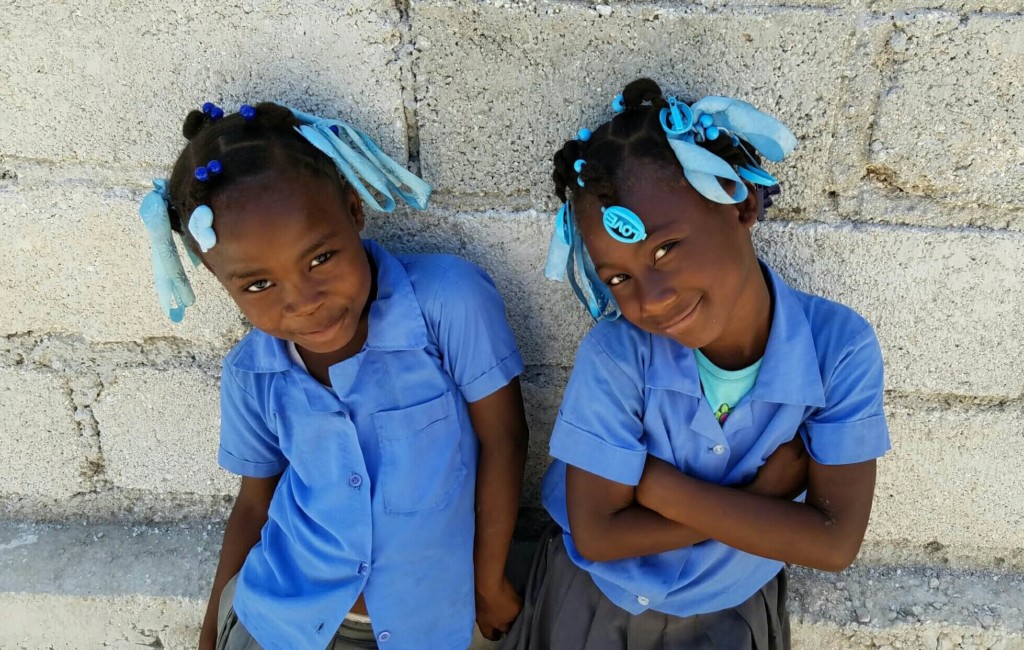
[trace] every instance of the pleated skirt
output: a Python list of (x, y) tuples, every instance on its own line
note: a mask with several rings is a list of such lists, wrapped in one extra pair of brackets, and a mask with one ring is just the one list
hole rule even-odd
[(782, 571), (746, 601), (736, 607), (711, 613), (680, 617), (649, 610), (639, 615), (632, 615), (611, 602), (594, 583), (589, 574), (573, 563), (566, 551), (559, 528), (553, 525), (541, 539), (534, 557), (526, 587), (523, 612), (499, 646), (499, 650), (790, 650), (789, 618), (786, 608), (786, 574)]

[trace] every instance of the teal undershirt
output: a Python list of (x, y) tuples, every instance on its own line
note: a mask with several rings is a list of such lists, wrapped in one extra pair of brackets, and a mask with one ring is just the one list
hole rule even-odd
[(714, 364), (699, 350), (694, 350), (698, 372), (704, 394), (720, 425), (724, 424), (729, 414), (741, 400), (754, 386), (763, 358), (748, 367), (733, 371), (721, 369)]

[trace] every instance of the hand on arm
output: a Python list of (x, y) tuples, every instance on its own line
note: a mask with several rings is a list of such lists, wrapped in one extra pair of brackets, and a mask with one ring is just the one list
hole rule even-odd
[(522, 607), (521, 599), (505, 575), (505, 568), (517, 515), (528, 444), (528, 434), (519, 381), (517, 377), (504, 387), (478, 401), (469, 404), (469, 415), (480, 445), (476, 485), (476, 530), (474, 555), (477, 621), (483, 635), (492, 640), (509, 629)]
[(673, 521), (637, 503), (633, 486), (615, 482), (567, 464), (566, 471), (566, 498), (570, 527), (577, 550), (588, 560), (602, 562), (657, 553), (685, 547), (704, 541), (708, 537), (686, 526)]
[(270, 502), (281, 475), (279, 475), (268, 478), (243, 477), (238, 495), (226, 525), (222, 549), (202, 627), (199, 644), (200, 650), (213, 650), (216, 644), (219, 602), (222, 590), (226, 584), (241, 568), (249, 552), (259, 540), (262, 529), (267, 519)]
[(839, 571), (847, 567), (857, 555), (867, 526), (874, 492), (876, 465), (874, 460), (846, 465), (824, 465), (810, 459), (808, 463), (806, 503), (798, 503), (746, 490), (739, 490), (704, 482), (685, 475), (666, 463), (649, 464), (652, 476), (638, 488), (638, 501), (668, 518), (739, 550), (777, 560), (830, 571)]

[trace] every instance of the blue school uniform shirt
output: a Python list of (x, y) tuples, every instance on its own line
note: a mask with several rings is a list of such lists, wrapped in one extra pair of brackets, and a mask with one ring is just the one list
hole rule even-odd
[(720, 426), (702, 392), (693, 351), (669, 339), (645, 333), (623, 319), (598, 323), (582, 342), (550, 442), (550, 454), (556, 458), (545, 475), (542, 491), (544, 505), (565, 532), (564, 539), (571, 560), (590, 573), (598, 587), (614, 603), (635, 615), (649, 609), (681, 617), (720, 610), (740, 605), (782, 569), (782, 563), (740, 551), (713, 540), (663, 553), (609, 562), (590, 562), (580, 555), (571, 536), (565, 500), (566, 463), (621, 484), (638, 485), (648, 453), (671, 463), (688, 475), (723, 486), (749, 483), (772, 452), (799, 432), (811, 456), (821, 464), (850, 464), (879, 457), (891, 447), (883, 409), (883, 371), (880, 350), (872, 327), (850, 308), (792, 289), (769, 268), (762, 266), (775, 302), (768, 343), (755, 384)]
[(370, 307), (368, 340), (360, 353), (329, 368), (332, 389), (322, 385), (290, 359), (285, 342), (254, 329), (226, 356), (222, 374), (220, 464), (229, 471), (254, 478), (281, 475), (259, 543), (250, 552), (239, 575), (234, 605), (238, 617), (260, 645), (268, 650), (323, 649), (362, 592), (379, 644), (384, 650), (465, 649), (471, 643), (475, 606), (473, 560), (475, 484), (478, 444), (466, 407), (506, 385), (524, 369), (498, 292), (483, 270), (457, 257), (435, 255), (392, 256), (371, 240), (363, 244), (377, 268), (377, 297)]

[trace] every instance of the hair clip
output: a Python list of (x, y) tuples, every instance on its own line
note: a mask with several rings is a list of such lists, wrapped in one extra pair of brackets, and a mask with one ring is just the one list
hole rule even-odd
[(190, 217), (188, 226), (188, 230), (199, 246), (202, 252), (206, 253), (216, 244), (217, 238), (212, 226), (214, 216), (211, 208), (206, 205), (200, 205), (195, 208)]
[(603, 223), (607, 232), (616, 240), (625, 243), (634, 243), (644, 240), (647, 236), (644, 224), (634, 212), (622, 206), (602, 207)]
[(582, 159), (578, 159), (574, 162), (573, 169), (578, 174), (577, 182), (580, 187), (584, 187), (584, 183), (582, 179), (579, 175), (581, 174), (583, 166), (586, 164), (586, 161)]
[(202, 112), (207, 115), (208, 115), (212, 122), (221, 118), (224, 114), (223, 110), (212, 102), (205, 102), (202, 106)]
[(211, 160), (204, 166), (200, 166), (196, 168), (194, 174), (196, 179), (201, 182), (206, 182), (210, 177), (221, 173), (222, 169), (221, 163), (217, 160)]
[(256, 115), (256, 108), (249, 104), (245, 104), (240, 107), (239, 112), (246, 121), (250, 121), (254, 119)]
[(680, 137), (691, 131), (694, 125), (693, 114), (690, 107), (670, 96), (667, 99), (669, 106), (660, 110), (659, 118), (663, 129), (669, 137)]
[(592, 130), (585, 128), (581, 128), (578, 132), (577, 136), (579, 141), (584, 142), (589, 141), (592, 135)]
[(611, 105), (612, 111), (617, 114), (623, 112), (625, 108), (624, 98), (622, 94), (617, 94), (614, 98)]

